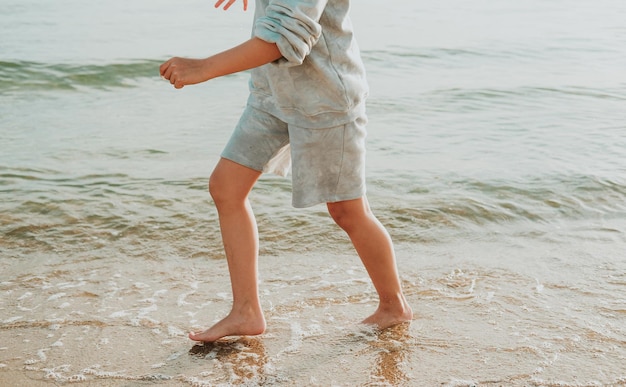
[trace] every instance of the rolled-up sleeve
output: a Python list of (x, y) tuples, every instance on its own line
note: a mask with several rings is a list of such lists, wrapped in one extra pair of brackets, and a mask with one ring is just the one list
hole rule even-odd
[(278, 64), (284, 66), (293, 66), (302, 64), (304, 60), (319, 39), (322, 33), (322, 28), (319, 22), (328, 0), (275, 0), (270, 2), (265, 11), (265, 15), (256, 20), (253, 35), (267, 42), (276, 43), (283, 57), (278, 60)]

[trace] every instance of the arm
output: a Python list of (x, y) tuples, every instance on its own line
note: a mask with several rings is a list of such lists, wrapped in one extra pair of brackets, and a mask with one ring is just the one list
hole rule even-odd
[(270, 43), (255, 37), (233, 48), (204, 59), (191, 59), (174, 57), (164, 63), (160, 66), (160, 72), (161, 76), (168, 80), (175, 88), (179, 89), (187, 85), (196, 84), (218, 77), (258, 67), (276, 60), (283, 57), (275, 43)]

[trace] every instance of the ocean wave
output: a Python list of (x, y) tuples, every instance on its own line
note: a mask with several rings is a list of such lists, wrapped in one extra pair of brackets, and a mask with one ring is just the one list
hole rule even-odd
[(126, 87), (132, 87), (139, 79), (158, 77), (158, 67), (161, 61), (155, 60), (141, 60), (123, 63), (95, 64), (44, 63), (27, 61), (0, 61), (0, 93), (17, 92), (75, 90), (84, 88), (103, 89)]
[(609, 106), (623, 103), (626, 99), (626, 85), (616, 85), (612, 88), (563, 85), (559, 87), (545, 87), (523, 86), (495, 88), (455, 88), (435, 89), (415, 96), (421, 99), (422, 111), (464, 112), (489, 111), (493, 113), (505, 111), (518, 112), (522, 109), (540, 109), (548, 113), (559, 111), (555, 108), (546, 108), (548, 103), (558, 107), (564, 103), (574, 103), (581, 106), (584, 111), (594, 115), (594, 119), (598, 118), (607, 119), (606, 114), (596, 112), (599, 103)]
[[(453, 230), (484, 233), (494, 229), (499, 233), (509, 231), (541, 235), (559, 230), (564, 233), (577, 234), (581, 232), (589, 238), (612, 240), (626, 238), (623, 229), (626, 212), (626, 183), (595, 176), (575, 176), (541, 177), (525, 179), (521, 181), (498, 181), (463, 179), (453, 181), (448, 179), (440, 184), (425, 185), (418, 182), (408, 183), (408, 177), (402, 182), (396, 179), (384, 181), (384, 187), (395, 190), (394, 194), (381, 198), (376, 197), (376, 212), (397, 241), (409, 242), (439, 240), (440, 235), (444, 235)], [(380, 185), (375, 181), (373, 185)]]
[[(171, 247), (195, 254), (199, 248), (208, 256), (222, 256), (217, 216), (207, 192), (205, 178), (172, 181), (161, 179), (143, 179), (121, 174), (105, 174), (68, 177), (35, 171), (17, 171), (5, 170), (0, 176), (0, 199), (0, 245), (10, 249), (47, 251), (61, 244), (68, 248), (101, 248), (111, 243), (121, 243), (127, 246), (136, 245), (138, 255), (148, 254), (142, 241), (165, 240)], [(579, 235), (598, 240), (626, 240), (623, 221), (626, 217), (626, 182), (595, 176), (549, 176), (503, 181), (448, 177), (444, 181), (427, 184), (413, 176), (405, 176), (371, 181), (370, 198), (376, 214), (397, 242), (421, 242), (438, 241), (457, 232), (483, 233), (521, 233), (525, 235), (552, 235), (556, 229), (564, 239)], [(332, 232), (332, 221), (323, 207), (301, 210), (291, 209), (289, 184), (285, 180), (264, 179), (259, 182), (251, 199), (262, 233), (262, 253), (270, 255), (288, 251), (306, 250), (317, 245), (319, 240), (342, 244), (347, 242), (342, 234)]]

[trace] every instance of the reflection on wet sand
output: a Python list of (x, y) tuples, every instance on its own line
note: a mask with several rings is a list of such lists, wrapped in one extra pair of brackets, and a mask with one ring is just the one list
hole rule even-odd
[(190, 349), (189, 354), (198, 358), (204, 359), (217, 360), (231, 376), (231, 382), (233, 379), (242, 380), (252, 380), (261, 381), (265, 379), (265, 369), (268, 362), (268, 358), (265, 346), (262, 339), (258, 337), (240, 337), (232, 340), (222, 340), (215, 342), (207, 342), (195, 345)]
[[(283, 375), (271, 364), (277, 357), (268, 355), (265, 340), (270, 347), (273, 337), (240, 337), (195, 345), (188, 351), (191, 357), (206, 363), (203, 367), (207, 377), (210, 373), (214, 379), (220, 373), (222, 381), (232, 384), (249, 384), (260, 385), (288, 380), (296, 374), (309, 374), (312, 381), (320, 382), (330, 375), (320, 375), (316, 373), (325, 365), (331, 368), (339, 364), (341, 369), (357, 359), (362, 361), (368, 359), (370, 373), (368, 379), (371, 383), (396, 386), (408, 385), (412, 379), (406, 374), (407, 362), (415, 340), (410, 334), (410, 324), (403, 324), (381, 331), (362, 330), (344, 337), (347, 341), (334, 348), (331, 342), (340, 343), (328, 336), (327, 355), (319, 359), (320, 364), (298, 350), (296, 356), (300, 358), (290, 370), (291, 375)], [(363, 347), (355, 352), (351, 351), (355, 344)], [(199, 382), (199, 380), (185, 380), (189, 382)], [(342, 349), (337, 353), (337, 347)], [(306, 371), (300, 367), (305, 366)]]
[(410, 350), (410, 345), (411, 337), (409, 331), (410, 324), (404, 323), (387, 329), (383, 331), (378, 332), (377, 339), (370, 343), (371, 350), (377, 352), (376, 364), (370, 379), (386, 384), (394, 386), (406, 384), (410, 380), (403, 368), (404, 363)]

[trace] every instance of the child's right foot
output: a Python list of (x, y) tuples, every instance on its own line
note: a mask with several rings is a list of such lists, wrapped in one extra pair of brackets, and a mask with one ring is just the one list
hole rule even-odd
[(191, 332), (188, 337), (192, 340), (204, 342), (214, 342), (221, 338), (228, 336), (249, 336), (262, 334), (265, 330), (266, 324), (263, 314), (239, 315), (232, 311), (229, 315), (211, 327), (201, 332)]
[(373, 314), (361, 322), (364, 324), (374, 326), (375, 328), (383, 330), (395, 325), (405, 323), (409, 323), (413, 318), (413, 313), (411, 308), (405, 298), (401, 295), (399, 303), (392, 306), (382, 303), (378, 307), (374, 314)]

